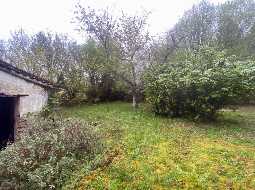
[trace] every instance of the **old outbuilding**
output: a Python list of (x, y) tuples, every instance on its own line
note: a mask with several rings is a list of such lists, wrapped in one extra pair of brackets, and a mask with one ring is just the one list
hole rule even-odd
[(18, 128), (19, 119), (26, 114), (31, 113), (40, 112), (47, 103), (50, 89), (53, 89), (53, 84), (48, 81), (16, 67), (10, 64), (0, 60), (0, 148), (6, 145), (7, 142), (15, 140), (17, 128)]

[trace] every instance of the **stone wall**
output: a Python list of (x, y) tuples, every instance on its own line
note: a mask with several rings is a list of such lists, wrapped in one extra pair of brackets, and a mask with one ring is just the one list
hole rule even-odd
[(27, 95), (20, 97), (20, 99), (19, 112), (21, 117), (28, 113), (33, 113), (41, 111), (43, 107), (47, 104), (48, 97), (48, 93), (46, 89), (33, 83), (7, 73), (0, 70), (0, 93), (11, 94), (18, 94)]

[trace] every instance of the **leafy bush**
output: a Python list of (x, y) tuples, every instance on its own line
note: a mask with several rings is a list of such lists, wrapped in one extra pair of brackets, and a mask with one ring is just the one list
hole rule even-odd
[(83, 122), (71, 119), (52, 119), (48, 120), (36, 117), (31, 121), (29, 123), (29, 127), (24, 132), (21, 139), (14, 144), (9, 146), (4, 150), (0, 152), (0, 189), (52, 189), (59, 188), (74, 170), (80, 165), (91, 160), (100, 149), (99, 142), (99, 137), (90, 125)]
[(196, 52), (186, 54), (186, 60), (180, 63), (176, 63), (161, 65), (153, 65), (148, 71), (145, 76), (145, 87), (146, 97), (149, 103), (151, 103), (153, 111), (157, 114), (175, 116), (189, 116), (196, 118), (214, 119), (218, 110), (224, 106), (229, 104), (233, 104), (250, 96), (254, 96), (255, 84), (255, 66), (254, 62), (239, 62), (235, 61), (234, 57), (226, 57), (224, 52), (218, 52), (211, 48), (202, 48)]
[(118, 87), (116, 84), (110, 88), (106, 89), (105, 89), (101, 87), (91, 87), (86, 91), (87, 101), (90, 102), (94, 103), (99, 102), (118, 101), (121, 100), (121, 101), (125, 101), (130, 99), (130, 95), (128, 94), (128, 90), (122, 87), (123, 88)]
[(80, 104), (86, 102), (87, 100), (86, 92), (89, 87), (87, 86), (89, 86), (86, 80), (81, 76), (77, 74), (73, 74), (74, 76), (68, 78), (64, 80), (65, 79), (62, 79), (63, 81), (61, 85), (61, 86), (63, 89), (52, 94), (52, 98), (54, 98), (58, 104), (59, 105), (71, 105)]
[(74, 81), (70, 81), (66, 80), (64, 85), (61, 86), (65, 89), (59, 90), (51, 94), (50, 99), (49, 106), (50, 104), (49, 110), (46, 109), (44, 110), (46, 115), (50, 110), (51, 109), (60, 105), (74, 105), (86, 103), (90, 103), (103, 102), (121, 100), (127, 100), (129, 97), (128, 90), (126, 86), (122, 83), (121, 82), (111, 78), (109, 79), (104, 79), (104, 81), (101, 81), (94, 85), (92, 85), (88, 82), (84, 82), (89, 79), (86, 79)]

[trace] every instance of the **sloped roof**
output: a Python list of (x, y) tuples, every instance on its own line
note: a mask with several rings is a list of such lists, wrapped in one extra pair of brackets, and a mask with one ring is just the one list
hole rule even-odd
[(0, 97), (15, 97), (28, 96), (27, 94), (13, 94), (0, 92)]
[(41, 86), (45, 88), (54, 88), (54, 84), (51, 82), (47, 80), (37, 76), (31, 73), (27, 72), (12, 65), (2, 60), (0, 60), (0, 70), (7, 73), (22, 79), (35, 84)]

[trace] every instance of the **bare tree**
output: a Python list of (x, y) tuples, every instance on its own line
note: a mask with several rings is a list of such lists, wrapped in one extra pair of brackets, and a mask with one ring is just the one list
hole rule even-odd
[(133, 108), (137, 107), (137, 96), (139, 92), (140, 86), (140, 74), (143, 69), (144, 65), (142, 59), (140, 59), (144, 56), (140, 55), (144, 52), (144, 48), (149, 40), (149, 35), (147, 31), (147, 22), (148, 14), (144, 14), (143, 16), (129, 16), (123, 13), (120, 18), (115, 18), (109, 13), (108, 9), (95, 11), (94, 9), (89, 8), (85, 8), (80, 5), (77, 5), (76, 18), (80, 27), (80, 30), (86, 32), (97, 40), (101, 45), (104, 50), (106, 59), (106, 65), (105, 65), (110, 73), (124, 81), (130, 88), (133, 98)]
[(146, 65), (143, 61), (143, 55), (145, 52), (145, 47), (150, 39), (147, 30), (147, 21), (148, 15), (147, 13), (142, 16), (129, 16), (123, 13), (122, 17), (119, 19), (118, 28), (115, 34), (114, 38), (116, 42), (119, 51), (120, 67), (118, 70), (115, 70), (115, 73), (123, 78), (128, 84), (131, 90), (133, 98), (133, 107), (136, 108), (137, 106), (137, 96), (139, 92), (141, 87), (140, 85), (141, 81), (140, 77), (143, 70)]
[(150, 44), (149, 51), (149, 60), (150, 64), (154, 64), (155, 63), (160, 64), (169, 62), (171, 57), (175, 52), (176, 50), (181, 48), (181, 45), (185, 37), (183, 35), (179, 34), (174, 30), (174, 29), (170, 31), (166, 33), (164, 33), (166, 34), (158, 37), (160, 38), (154, 38)]
[(0, 59), (5, 60), (6, 60), (6, 55), (7, 51), (6, 42), (4, 40), (0, 40)]

